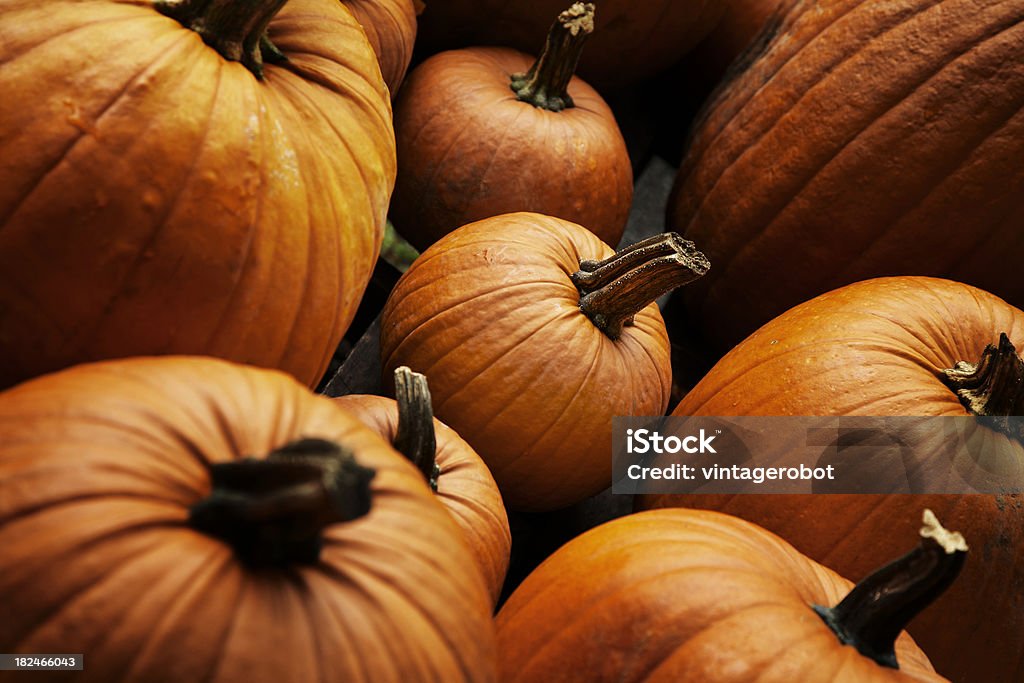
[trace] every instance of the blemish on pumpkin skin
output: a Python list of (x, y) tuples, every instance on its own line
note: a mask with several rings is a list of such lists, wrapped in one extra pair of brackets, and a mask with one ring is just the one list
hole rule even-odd
[(496, 249), (491, 247), (487, 247), (480, 254), (486, 263), (490, 265), (495, 264), (507, 263), (508, 260), (505, 254), (505, 247), (501, 247)]
[(96, 127), (84, 119), (78, 106), (75, 102), (68, 98), (64, 98), (62, 102), (68, 111), (66, 118), (67, 123), (73, 126), (85, 134), (98, 138), (98, 133)]
[(143, 192), (142, 199), (142, 203), (144, 208), (150, 211), (155, 211), (160, 207), (161, 201), (161, 196), (159, 192), (152, 188), (148, 188)]

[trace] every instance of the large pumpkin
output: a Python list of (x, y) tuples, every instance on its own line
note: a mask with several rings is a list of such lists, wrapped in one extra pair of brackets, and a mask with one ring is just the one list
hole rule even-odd
[(81, 366), (27, 382), (0, 395), (0, 600), (5, 605), (0, 627), (0, 650), (11, 653), (84, 653), (85, 671), (71, 672), (69, 680), (94, 682), (271, 681), (493, 681), (494, 645), (490, 605), (483, 579), (450, 516), (436, 501), (417, 470), (358, 419), (279, 372), (247, 368), (212, 359), (174, 358), (113, 361)]
[[(395, 171), (394, 148), (387, 92), (362, 29), (337, 0), (292, 0), (270, 21), (281, 0), (193, 0), (158, 6), (197, 31), (160, 12), (151, 3), (110, 0), (0, 1), (0, 164), (0, 387), (85, 360), (134, 355), (199, 353), (283, 369), (309, 385), (318, 381), (353, 316), (376, 260)], [(286, 63), (256, 29), (270, 19), (269, 36)]]
[[(961, 360), (975, 365), (1004, 332), (1019, 347), (1024, 341), (1024, 313), (982, 290), (949, 281), (919, 277), (879, 279), (847, 286), (797, 307), (768, 323), (724, 357), (672, 412), (676, 415), (970, 415), (969, 402), (981, 413), (988, 406), (1017, 406), (1011, 414), (1021, 414), (1019, 358), (1011, 351), (983, 365), (1008, 379), (993, 393), (971, 391), (989, 380), (970, 381), (956, 369)], [(783, 536), (802, 552), (852, 578), (858, 578), (896, 551), (901, 534), (909, 528), (908, 510), (927, 505), (947, 524), (963, 531), (978, 552), (945, 600), (923, 613), (910, 629), (943, 675), (964, 683), (1017, 680), (1024, 650), (1024, 495), (1000, 496), (822, 495), (650, 496), (638, 501), (641, 508), (681, 505), (715, 509), (741, 516)], [(993, 431), (991, 442), (1017, 462), (1024, 457), (1024, 445)]]
[[(639, 81), (674, 63), (709, 32), (723, 12), (724, 0), (650, 0), (643, 2), (628, 0), (598, 0), (595, 37), (580, 63), (580, 74), (599, 86), (618, 86)], [(422, 16), (420, 32), (423, 43), (432, 50), (466, 47), (470, 45), (502, 45), (528, 52), (535, 50), (539, 36), (543, 36), (553, 17), (567, 6), (567, 0), (429, 0)]]
[(654, 300), (667, 290), (696, 278), (709, 267), (702, 255), (673, 235), (660, 236), (614, 256), (611, 249), (583, 227), (560, 219), (525, 212), (490, 218), (458, 229), (425, 251), (397, 283), (382, 313), (381, 354), (385, 379), (401, 364), (416, 368), (429, 377), (436, 416), (458, 432), (488, 464), (507, 505), (518, 510), (548, 510), (570, 505), (611, 485), (611, 435), (613, 415), (662, 414), (668, 403), (671, 378), (668, 339)]
[[(854, 683), (940, 681), (927, 659), (901, 627), (953, 580), (964, 558), (964, 539), (928, 522), (921, 533), (936, 536), (850, 592), (851, 584), (829, 569), (805, 557), (780, 538), (740, 519), (708, 511), (663, 510), (636, 514), (609, 522), (570, 541), (535, 570), (510, 597), (497, 616), (500, 675), (504, 683), (589, 681), (595, 683), (789, 683), (819, 681)], [(913, 534), (899, 539), (905, 550), (912, 547)]]
[(740, 62), (732, 67), (734, 71), (744, 69), (749, 61), (757, 58), (765, 44), (774, 36), (782, 22), (781, 17), (786, 6), (794, 0), (725, 0), (723, 15), (708, 35), (685, 59), (691, 71), (700, 70), (698, 77), (707, 82), (717, 83), (734, 62)]
[(697, 326), (721, 348), (729, 348), (775, 316), (816, 295), (858, 280), (894, 274), (946, 277), (978, 286), (1018, 305), (1024, 305), (1024, 283), (1015, 266), (1024, 256), (1024, 178), (1019, 161), (1024, 153), (1024, 0), (967, 2), (960, 0), (801, 0), (790, 9), (761, 55), (717, 93), (696, 125), (669, 204), (669, 227), (704, 246), (716, 269), (686, 297)]
[(364, 28), (368, 39), (377, 56), (383, 77), (393, 99), (403, 80), (411, 59), (417, 31), (417, 22), (415, 0), (342, 0)]
[[(629, 213), (633, 187), (632, 168), (626, 145), (611, 109), (594, 89), (572, 74), (582, 48), (593, 28), (593, 4), (577, 3), (556, 18), (539, 59), (508, 48), (469, 48), (437, 54), (414, 69), (395, 104), (395, 127), (398, 150), (398, 174), (390, 213), (400, 233), (421, 251), (461, 225), (500, 214), (527, 211), (551, 215), (584, 225), (612, 247), (620, 242)], [(543, 34), (539, 32), (534, 50), (540, 47)]]
[(509, 564), (511, 545), (509, 522), (500, 493), (492, 475), (478, 454), (453, 430), (432, 416), (431, 396), (424, 376), (402, 367), (395, 370), (396, 399), (372, 395), (346, 395), (334, 399), (336, 403), (357, 417), (416, 464), (427, 477), (441, 502), (450, 513), (464, 534), (483, 573), (493, 601), (497, 603)]

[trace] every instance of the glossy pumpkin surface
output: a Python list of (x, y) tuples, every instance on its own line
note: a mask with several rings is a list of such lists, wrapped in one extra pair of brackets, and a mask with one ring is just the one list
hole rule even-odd
[[(480, 457), (455, 431), (435, 418), (434, 423), (437, 448), (435, 461), (440, 470), (437, 479), (437, 497), (451, 514), (465, 536), (484, 575), (493, 601), (497, 602), (508, 567), (511, 549), (511, 537), (508, 518), (494, 478)], [(369, 395), (348, 395), (333, 399), (337, 404), (357, 417), (390, 444), (394, 442), (398, 434), (399, 412), (394, 399)]]
[(270, 39), (289, 59), (287, 66), (265, 62), (262, 81), (240, 63), (225, 60), (196, 33), (146, 3), (108, 0), (37, 2), (0, 1), (0, 86), (8, 94), (0, 103), (0, 200), (0, 387), (79, 362), (120, 356), (195, 353), (283, 369), (307, 384), (316, 384), (353, 316), (378, 252), (395, 171), (394, 145), (387, 92), (362, 29), (336, 0), (290, 0), (268, 26)]
[(414, 0), (342, 0), (366, 31), (367, 37), (377, 56), (383, 77), (393, 98), (401, 85), (412, 57), (412, 53), (417, 31), (417, 20)]
[(829, 569), (805, 557), (780, 538), (743, 520), (710, 511), (660, 510), (620, 518), (589, 531), (566, 544), (534, 571), (509, 598), (496, 618), (502, 680), (511, 683), (534, 681), (574, 681), (585, 670), (588, 681), (709, 683), (792, 682), (852, 683), (891, 681), (942, 681), (906, 632), (895, 643), (899, 670), (882, 667), (840, 642), (812, 609), (813, 605), (834, 605), (846, 595), (852, 584)]
[[(966, 285), (930, 277), (882, 278), (847, 286), (797, 307), (770, 322), (725, 356), (673, 411), (674, 415), (970, 415), (955, 393), (939, 378), (942, 371), (963, 360), (976, 363), (984, 348), (1004, 331), (1019, 349), (1024, 341), (1024, 313), (994, 296)], [(999, 496), (837, 495), (646, 496), (638, 501), (641, 508), (677, 506), (710, 508), (738, 515), (783, 536), (802, 552), (852, 578), (858, 578), (892, 554), (901, 536), (916, 520), (907, 511), (927, 505), (944, 523), (963, 532), (978, 552), (967, 561), (961, 578), (940, 603), (926, 610), (909, 628), (940, 672), (954, 681), (1014, 680), (1020, 670), (1024, 633), (1024, 566), (1020, 560), (1024, 539), (1024, 495)], [(990, 443), (1017, 460), (1024, 457), (1024, 446), (994, 431)]]
[[(493, 680), (493, 634), (487, 590), (460, 533), (413, 466), (355, 417), (279, 372), (253, 369), (210, 359), (174, 358), (115, 361), (85, 365), (27, 382), (0, 395), (0, 594), (6, 608), (0, 627), (0, 646), (5, 652), (83, 652), (88, 664), (72, 678), (82, 681), (328, 681)], [(368, 515), (325, 528), (319, 562), (257, 568), (241, 561), (230, 545), (189, 526), (189, 509), (211, 492), (211, 469), (250, 455), (256, 458), (300, 437), (326, 438), (350, 450), (360, 465), (374, 469)]]
[(409, 365), (428, 377), (437, 417), (457, 431), (486, 461), (509, 507), (525, 510), (553, 509), (572, 504), (611, 485), (611, 418), (616, 415), (663, 413), (669, 398), (671, 372), (667, 334), (656, 304), (642, 309), (617, 341), (609, 338), (580, 311), (580, 294), (570, 278), (583, 260), (610, 257), (612, 250), (586, 229), (561, 219), (519, 212), (496, 217), (461, 227), (423, 253), (397, 284), (385, 308), (381, 328), (381, 352), (385, 378), (399, 365)]

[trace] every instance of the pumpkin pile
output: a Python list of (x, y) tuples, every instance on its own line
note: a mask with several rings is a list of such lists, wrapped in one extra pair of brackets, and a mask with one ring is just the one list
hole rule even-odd
[[(0, 0), (0, 546), (0, 651), (19, 657), (0, 683), (36, 667), (39, 680), (150, 683), (658, 682), (707, 683), (1024, 682), (1024, 427), (1024, 288), (1014, 266), (1024, 253), (1024, 0), (594, 0)], [(978, 416), (971, 438), (1003, 495), (621, 495), (611, 489), (617, 418), (680, 416)], [(919, 433), (903, 444), (929, 463), (931, 441)], [(60, 652), (82, 655), (78, 669), (52, 661)]]

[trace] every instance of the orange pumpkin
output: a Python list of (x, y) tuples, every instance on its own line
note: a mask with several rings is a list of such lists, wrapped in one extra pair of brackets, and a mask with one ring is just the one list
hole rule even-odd
[(570, 505), (611, 485), (611, 418), (616, 415), (664, 413), (671, 385), (668, 338), (654, 300), (666, 291), (700, 276), (709, 266), (701, 254), (672, 234), (659, 236), (614, 255), (610, 248), (581, 226), (552, 217), (519, 212), (495, 217), (459, 228), (424, 252), (396, 284), (381, 316), (381, 355), (385, 378), (400, 364), (418, 368), (429, 377), (436, 416), (457, 431), (487, 463), (509, 508), (520, 510), (549, 510)]
[(318, 381), (355, 312), (378, 253), (396, 167), (388, 98), (374, 55), (354, 17), (334, 0), (292, 0), (274, 16), (282, 0), (185, 0), (172, 5), (110, 0), (36, 2), (0, 0), (0, 116), (0, 387), (82, 361), (134, 355), (197, 353), (283, 369), (311, 386)]
[(363, 27), (378, 59), (383, 77), (393, 99), (403, 80), (411, 59), (417, 31), (417, 16), (413, 0), (342, 0)]
[[(877, 279), (844, 287), (795, 308), (767, 324), (724, 357), (672, 412), (676, 415), (971, 415), (970, 403), (978, 413), (1021, 414), (1020, 378), (1024, 368), (1010, 346), (1009, 353), (984, 350), (1004, 333), (1019, 346), (1024, 342), (1024, 313), (985, 291), (950, 281), (919, 277)], [(743, 517), (785, 537), (802, 552), (848, 576), (860, 576), (897, 551), (899, 536), (908, 530), (907, 511), (926, 504), (947, 523), (960, 529), (980, 551), (981, 561), (968, 562), (963, 580), (951, 589), (947, 598), (921, 615), (910, 629), (943, 675), (960, 682), (1015, 680), (1024, 660), (1024, 568), (1019, 559), (1024, 542), (1024, 495), (998, 496), (827, 495), (651, 496), (639, 499), (639, 508), (682, 506), (717, 509)], [(1024, 446), (999, 432), (990, 432), (990, 451), (1018, 463), (1024, 456)], [(981, 364), (1009, 380), (978, 393), (991, 380), (957, 368), (959, 361), (976, 363), (985, 355), (999, 362)]]
[(774, 36), (782, 22), (781, 16), (788, 5), (792, 4), (794, 0), (726, 0), (723, 15), (708, 35), (685, 59), (692, 69), (702, 72), (698, 77), (717, 84), (734, 62), (740, 62), (732, 69), (737, 70), (745, 68), (747, 64), (758, 56), (766, 43)]
[(786, 11), (775, 35), (755, 60), (717, 93), (694, 128), (669, 204), (669, 227), (702, 245), (717, 269), (686, 297), (694, 324), (721, 349), (728, 349), (774, 317), (812, 297), (850, 283), (879, 276), (914, 275), (945, 277), (977, 286), (1018, 305), (1024, 305), (1024, 282), (1014, 265), (1024, 256), (1024, 178), (1019, 161), (1024, 152), (1024, 0), (965, 2), (957, 0), (801, 0)]
[(942, 681), (902, 627), (956, 578), (967, 548), (961, 535), (948, 533), (927, 515), (920, 546), (851, 590), (850, 582), (799, 553), (782, 539), (740, 519), (708, 511), (660, 510), (618, 518), (575, 538), (552, 555), (517, 588), (497, 615), (500, 676), (504, 683), (543, 681), (730, 683), (789, 683), (809, 681), (848, 683)]
[(0, 595), (6, 614), (0, 622), (0, 650), (20, 653), (84, 652), (86, 667), (73, 678), (82, 682), (281, 681), (493, 681), (494, 643), (487, 590), (460, 533), (413, 466), (353, 416), (279, 372), (244, 367), (212, 359), (173, 357), (114, 361), (85, 365), (29, 381), (0, 395)]
[(457, 433), (432, 416), (431, 398), (425, 377), (403, 366), (395, 370), (396, 399), (370, 395), (346, 395), (334, 399), (335, 403), (353, 414), (418, 466), (428, 478), (440, 501), (451, 514), (465, 536), (483, 573), (494, 603), (498, 600), (509, 564), (511, 541), (508, 517), (495, 481), (480, 457)]
[(552, 26), (543, 52), (537, 60), (509, 48), (470, 48), (440, 53), (421, 64), (412, 72), (395, 105), (395, 126), (398, 151), (398, 174), (390, 214), (400, 233), (421, 251), (461, 225), (504, 213), (527, 211), (560, 217), (586, 226), (609, 245), (616, 246), (623, 235), (632, 197), (633, 181), (630, 157), (612, 111), (595, 90), (572, 74), (593, 25), (593, 4), (578, 3), (560, 14)]

